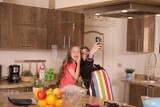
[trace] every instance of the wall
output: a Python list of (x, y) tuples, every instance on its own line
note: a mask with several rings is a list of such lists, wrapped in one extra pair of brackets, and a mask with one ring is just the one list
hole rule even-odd
[(67, 3), (66, 0), (55, 0), (55, 7), (56, 9), (61, 8), (71, 7), (76, 6), (81, 6), (82, 5), (83, 6), (84, 5), (98, 3), (112, 1), (116, 1), (114, 0), (67, 0)]
[[(47, 69), (52, 68), (56, 69), (55, 70), (55, 73), (58, 73), (59, 71), (59, 69), (62, 63), (62, 60), (65, 58), (62, 56), (65, 56), (65, 51), (61, 52), (58, 51), (58, 55), (59, 55), (57, 59), (55, 60), (52, 58), (55, 57), (53, 53), (51, 52), (53, 51), (45, 50), (29, 50), (25, 51), (21, 50), (11, 50), (13, 51), (5, 50), (0, 50), (0, 64), (2, 64), (2, 75), (4, 76), (8, 76), (8, 66), (12, 64), (16, 64), (21, 65), (21, 63), (15, 63), (15, 60), (46, 60), (46, 63), (45, 64)], [(35, 63), (32, 63), (31, 66), (32, 70), (31, 68), (32, 73), (35, 73), (36, 71), (36, 67)], [(30, 64), (26, 63), (24, 65), (24, 70), (28, 70), (29, 69), (29, 65)], [(38, 66), (42, 65), (40, 64), (42, 63), (38, 63)]]
[(39, 7), (48, 8), (49, 6), (49, 0), (3, 0), (3, 2), (9, 3), (13, 3), (23, 5), (32, 6)]
[[(147, 65), (146, 65), (148, 57), (149, 57), (151, 53), (142, 53), (126, 52), (126, 46), (127, 28), (127, 20), (125, 19), (112, 19), (108, 21), (108, 24), (104, 23), (104, 25), (99, 25), (99, 23), (103, 23), (98, 21), (96, 23), (94, 20), (93, 24), (91, 21), (84, 23), (86, 24), (85, 31), (93, 30), (97, 30), (103, 33), (104, 33), (104, 57), (104, 67), (108, 72), (111, 80), (114, 96), (116, 101), (118, 101), (122, 102), (124, 94), (123, 96), (124, 85), (120, 78), (123, 77), (125, 77), (125, 74), (124, 69), (127, 67), (132, 67), (136, 69), (135, 72), (135, 73), (140, 74), (145, 74), (147, 69)], [(160, 39), (156, 39), (159, 37), (158, 34), (160, 34), (160, 32), (157, 27), (160, 25), (160, 19), (156, 18), (156, 33), (155, 52), (158, 56), (159, 55), (157, 51), (157, 46), (160, 40)], [(118, 67), (119, 64), (123, 65), (120, 67)], [(96, 58), (99, 59), (99, 57)]]

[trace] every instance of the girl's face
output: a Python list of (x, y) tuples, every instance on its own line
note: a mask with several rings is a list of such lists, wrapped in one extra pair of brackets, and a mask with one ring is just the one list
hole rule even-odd
[(83, 61), (84, 60), (87, 58), (87, 57), (89, 53), (89, 50), (86, 49), (82, 49), (81, 52)]
[(80, 48), (76, 46), (74, 46), (71, 51), (71, 57), (73, 60), (77, 60), (80, 55)]

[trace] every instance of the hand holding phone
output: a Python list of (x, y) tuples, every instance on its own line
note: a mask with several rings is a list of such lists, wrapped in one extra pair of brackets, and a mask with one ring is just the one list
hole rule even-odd
[(95, 39), (96, 42), (101, 42), (101, 38), (97, 36)]

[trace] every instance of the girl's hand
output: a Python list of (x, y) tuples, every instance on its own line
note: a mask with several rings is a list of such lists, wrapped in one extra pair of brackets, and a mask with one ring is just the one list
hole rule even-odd
[(76, 62), (78, 64), (80, 64), (81, 58), (81, 54), (79, 52), (78, 55)]

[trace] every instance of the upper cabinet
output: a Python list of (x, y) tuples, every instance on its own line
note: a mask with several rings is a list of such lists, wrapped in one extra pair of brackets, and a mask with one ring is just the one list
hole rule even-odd
[(74, 45), (83, 45), (84, 20), (84, 15), (82, 14), (70, 12), (51, 9), (49, 9), (34, 7), (18, 5), (5, 3), (0, 3), (1, 18), (0, 21), (1, 21), (0, 25), (2, 26), (0, 29), (0, 48), (3, 49), (51, 49), (52, 45), (57, 45), (59, 50), (60, 49), (66, 49)]
[(2, 3), (1, 10), (1, 26), (4, 26), (2, 27), (1, 28), (1, 42), (0, 47), (3, 49), (47, 49), (47, 29), (46, 22), (47, 18), (46, 17), (47, 9), (31, 7), (27, 6), (16, 5), (12, 4)]
[(142, 16), (131, 19), (128, 19), (127, 34), (127, 51), (138, 52), (152, 52), (154, 51), (154, 47), (155, 31), (155, 16), (151, 15), (149, 16)]
[(55, 13), (56, 13), (55, 16), (55, 21), (54, 26), (55, 24), (55, 30), (54, 35), (56, 42), (55, 44), (57, 44), (58, 49), (67, 49), (71, 47), (76, 45), (79, 46), (83, 45), (84, 38), (83, 34), (84, 36), (84, 15), (82, 14), (76, 13), (65, 11), (56, 10)]

